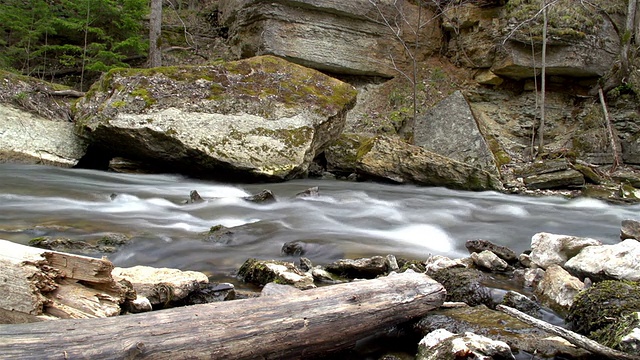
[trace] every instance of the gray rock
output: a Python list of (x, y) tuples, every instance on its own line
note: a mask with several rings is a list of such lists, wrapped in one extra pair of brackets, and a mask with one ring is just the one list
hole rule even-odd
[(183, 300), (180, 305), (187, 305), (204, 304), (214, 302), (233, 300), (236, 298), (235, 286), (230, 283), (220, 283), (216, 284), (209, 284), (198, 289), (190, 293), (188, 297)]
[(533, 175), (524, 178), (524, 183), (528, 189), (536, 190), (545, 189), (552, 189), (576, 187), (581, 186), (585, 184), (584, 176), (578, 171), (572, 169), (547, 173), (539, 175)]
[(295, 195), (296, 198), (319, 197), (319, 187), (315, 186), (307, 189)]
[(261, 291), (260, 296), (263, 297), (272, 297), (277, 298), (288, 297), (292, 297), (299, 296), (301, 290), (291, 285), (279, 284), (274, 282), (266, 283)]
[(304, 175), (313, 159), (326, 145), (337, 137), (345, 125), (345, 112), (355, 104), (356, 92), (352, 86), (316, 71), (270, 56), (265, 56), (217, 65), (147, 69), (140, 70), (130, 69), (113, 70), (102, 78), (77, 105), (76, 122), (78, 131), (106, 154), (142, 160), (165, 166), (165, 171), (190, 173), (217, 178), (255, 178), (263, 180), (284, 180)]
[(472, 253), (471, 258), (476, 266), (480, 268), (495, 272), (498, 271), (502, 271), (507, 270), (508, 266), (507, 262), (498, 257), (497, 255), (490, 251), (485, 250), (480, 253)]
[(525, 288), (535, 288), (544, 275), (544, 270), (540, 268), (529, 268), (525, 269), (518, 269), (514, 270), (514, 278), (521, 282)]
[(582, 278), (586, 276), (595, 281), (608, 279), (638, 281), (640, 280), (640, 262), (637, 261), (640, 257), (640, 242), (633, 239), (627, 239), (617, 244), (611, 245), (592, 246), (582, 249), (579, 254), (567, 261), (564, 266), (568, 271), (577, 276)]
[(417, 118), (414, 130), (414, 144), (435, 153), (483, 170), (494, 175), (498, 176), (498, 171), (494, 157), (478, 128), (477, 123), (469, 106), (461, 91), (457, 91)]
[(457, 360), (462, 353), (465, 358), (484, 360), (501, 359), (515, 359), (508, 344), (504, 342), (493, 340), (484, 336), (477, 335), (471, 332), (465, 332), (463, 335), (455, 334), (443, 329), (438, 329), (428, 334), (419, 342), (416, 360)]
[(0, 104), (0, 163), (19, 163), (53, 165), (63, 167), (72, 167), (76, 165), (82, 156), (86, 153), (87, 145), (85, 141), (75, 134), (74, 125), (70, 122), (52, 121), (8, 105)]
[(620, 236), (621, 240), (631, 239), (640, 240), (640, 222), (635, 220), (628, 219), (621, 221), (621, 232)]
[(541, 308), (539, 304), (528, 297), (515, 291), (508, 291), (503, 298), (502, 304), (516, 309), (534, 317), (541, 318)]
[(475, 306), (483, 304), (493, 308), (496, 305), (491, 293), (491, 290), (482, 283), (485, 278), (484, 274), (476, 269), (461, 267), (450, 267), (426, 273), (444, 286), (447, 292), (446, 301), (457, 302), (463, 302), (471, 306)]
[(470, 253), (474, 252), (479, 253), (485, 250), (490, 251), (508, 263), (511, 264), (518, 262), (518, 257), (514, 251), (506, 247), (495, 244), (487, 240), (478, 239), (476, 240), (468, 240), (465, 242), (465, 246)]
[(530, 258), (533, 264), (542, 268), (546, 268), (554, 264), (563, 265), (566, 261), (579, 253), (584, 248), (590, 246), (594, 246), (603, 244), (599, 240), (573, 236), (552, 234), (548, 233), (538, 233), (533, 236), (531, 242), (531, 249)]
[(250, 202), (267, 204), (270, 203), (276, 202), (276, 200), (275, 196), (272, 191), (266, 189), (258, 193), (250, 196), (244, 197), (242, 198), (245, 200)]
[(386, 275), (388, 272), (388, 264), (385, 258), (381, 256), (374, 256), (370, 258), (350, 259), (342, 259), (326, 265), (325, 269), (330, 272), (335, 274), (349, 278), (360, 278), (371, 279), (381, 275)]
[(400, 183), (411, 183), (432, 186), (441, 186), (456, 189), (479, 191), (486, 190), (497, 190), (502, 188), (501, 182), (494, 176), (487, 172), (480, 169), (442, 156), (413, 145), (408, 144), (398, 139), (385, 136), (378, 136), (361, 147), (358, 153), (362, 155), (357, 158), (357, 168), (359, 175), (367, 176), (380, 179), (385, 179)]
[(447, 257), (439, 255), (430, 256), (426, 261), (424, 261), (425, 272), (432, 273), (444, 269), (456, 267), (465, 268), (468, 266), (464, 262), (459, 259), (451, 259)]
[(575, 277), (558, 265), (552, 265), (547, 268), (543, 277), (538, 283), (535, 289), (535, 294), (542, 303), (557, 311), (566, 312), (572, 304), (576, 295), (584, 288), (584, 283)]

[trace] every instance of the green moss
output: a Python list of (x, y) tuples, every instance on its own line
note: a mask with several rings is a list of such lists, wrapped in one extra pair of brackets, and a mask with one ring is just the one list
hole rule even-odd
[(210, 227), (209, 232), (209, 234), (214, 233), (221, 230), (225, 228), (223, 225), (220, 224)]
[(39, 247), (40, 246), (44, 243), (48, 241), (49, 238), (47, 237), (35, 237), (37, 238), (33, 238), (28, 242), (29, 246)]
[(605, 280), (594, 285), (578, 294), (569, 310), (566, 321), (572, 325), (573, 330), (582, 334), (590, 336), (597, 341), (602, 341), (602, 339), (592, 337), (599, 334), (602, 335), (599, 330), (606, 328), (620, 321), (624, 316), (629, 315), (640, 310), (640, 286), (637, 282), (610, 280)]
[(125, 106), (126, 106), (127, 103), (126, 102), (122, 100), (117, 100), (119, 101), (113, 101), (115, 102), (111, 103), (111, 106), (115, 108), (121, 108)]
[(136, 88), (138, 89), (133, 90), (130, 95), (134, 97), (138, 97), (142, 98), (145, 102), (147, 108), (151, 106), (157, 102), (157, 100), (152, 97), (149, 93), (147, 89), (143, 88)]
[(497, 167), (499, 168), (503, 165), (510, 163), (512, 159), (511, 158), (506, 151), (504, 151), (498, 141), (494, 136), (490, 135), (484, 135), (488, 146), (495, 158)]
[(375, 144), (376, 138), (370, 138), (362, 143), (358, 149), (356, 153), (356, 162), (359, 162), (365, 155), (369, 153)]
[[(626, 11), (626, 5), (620, 1), (595, 0), (590, 2), (586, 2), (576, 5), (574, 0), (560, 0), (548, 7), (548, 27), (547, 31), (549, 39), (563, 41), (571, 41), (584, 39), (588, 35), (592, 35), (603, 21), (602, 10), (610, 15), (615, 14), (625, 15)], [(526, 24), (519, 28), (516, 35), (522, 39), (533, 40), (540, 43), (542, 31), (543, 17), (540, 11), (542, 7), (542, 0), (510, 0), (505, 6), (506, 13), (504, 18), (514, 19), (516, 24)]]

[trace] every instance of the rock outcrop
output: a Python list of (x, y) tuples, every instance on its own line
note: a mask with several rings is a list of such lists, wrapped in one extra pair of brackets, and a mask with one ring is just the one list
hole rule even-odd
[[(381, 1), (371, 2), (367, 0), (356, 0), (347, 2), (332, 0), (311, 1), (307, 0), (265, 2), (253, 0), (221, 0), (219, 6), (220, 22), (228, 26), (231, 46), (237, 57), (248, 57), (267, 54), (279, 56), (302, 65), (329, 72), (347, 74), (391, 77), (397, 75), (394, 63), (405, 63), (405, 56), (403, 47), (394, 34), (397, 29), (404, 42), (411, 41), (412, 32), (396, 26), (404, 21), (398, 21), (399, 16), (406, 16), (412, 22), (417, 13), (415, 6), (403, 1)], [(431, 21), (421, 27), (419, 35), (421, 39), (426, 39), (421, 46), (422, 52), (433, 52), (437, 51), (441, 33), (436, 21)], [(423, 10), (422, 19), (435, 18), (435, 9), (427, 8)], [(388, 20), (389, 25), (384, 23), (383, 17)]]
[(4, 162), (51, 165), (65, 167), (74, 167), (85, 154), (86, 150), (86, 145), (83, 140), (74, 133), (74, 127), (70, 120), (70, 103), (76, 98), (64, 95), (70, 93), (76, 96), (80, 94), (64, 86), (47, 82), (36, 78), (18, 75), (0, 70), (0, 163)]
[(313, 70), (299, 66), (273, 56), (264, 56), (240, 61), (206, 66), (154, 68), (150, 69), (115, 69), (103, 76), (77, 105), (77, 130), (93, 144), (110, 155), (145, 160), (151, 163), (162, 164), (166, 171), (177, 171), (211, 177), (228, 179), (237, 176), (267, 180), (286, 180), (305, 174), (312, 160), (327, 144), (338, 136), (344, 126), (346, 112), (355, 103), (356, 91), (352, 86)]

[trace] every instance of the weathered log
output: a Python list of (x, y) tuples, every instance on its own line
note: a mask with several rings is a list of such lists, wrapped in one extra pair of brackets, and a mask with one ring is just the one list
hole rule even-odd
[(67, 318), (101, 317), (117, 315), (121, 312), (120, 303), (124, 302), (128, 289), (115, 282), (111, 274), (114, 265), (106, 259), (99, 259), (30, 247), (0, 239), (1, 252), (0, 257), (0, 308), (32, 315), (50, 315), (54, 317)]
[(285, 298), (264, 297), (206, 304), (110, 318), (59, 321), (0, 326), (0, 353), (3, 359), (39, 359), (44, 356), (51, 359), (244, 359), (287, 359), (323, 355), (352, 346), (356, 340), (374, 334), (377, 330), (421, 316), (444, 302), (445, 288), (424, 274), (408, 272), (382, 278), (328, 286), (300, 292), (297, 296)]
[(569, 330), (556, 326), (535, 318), (510, 307), (498, 304), (497, 309), (517, 319), (534, 326), (547, 332), (561, 337), (578, 347), (610, 359), (633, 360), (640, 360), (640, 357), (613, 349), (612, 349), (586, 337)]

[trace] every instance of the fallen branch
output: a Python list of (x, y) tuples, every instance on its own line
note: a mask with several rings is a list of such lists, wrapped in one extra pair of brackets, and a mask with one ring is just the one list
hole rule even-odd
[(498, 305), (497, 309), (517, 319), (550, 333), (561, 337), (565, 339), (576, 346), (596, 354), (604, 356), (611, 359), (634, 360), (640, 360), (640, 357), (609, 348), (599, 343), (584, 336), (571, 331), (548, 323), (538, 319), (512, 308), (502, 305)]
[(403, 273), (377, 279), (327, 286), (301, 292), (297, 295), (283, 298), (265, 297), (197, 305), (139, 314), (97, 319), (71, 320), (0, 326), (0, 353), (3, 359), (40, 359), (44, 357), (62, 359), (187, 359), (203, 358), (212, 359), (295, 359), (324, 355), (351, 347), (356, 341), (387, 327), (418, 317), (443, 304), (446, 292), (440, 284), (422, 273)]
[(613, 154), (613, 163), (609, 173), (613, 173), (622, 163), (620, 152), (621, 153), (617, 140), (607, 108), (607, 107), (603, 92), (602, 87), (598, 88), (599, 99), (602, 106), (603, 114), (609, 136), (612, 150)]

